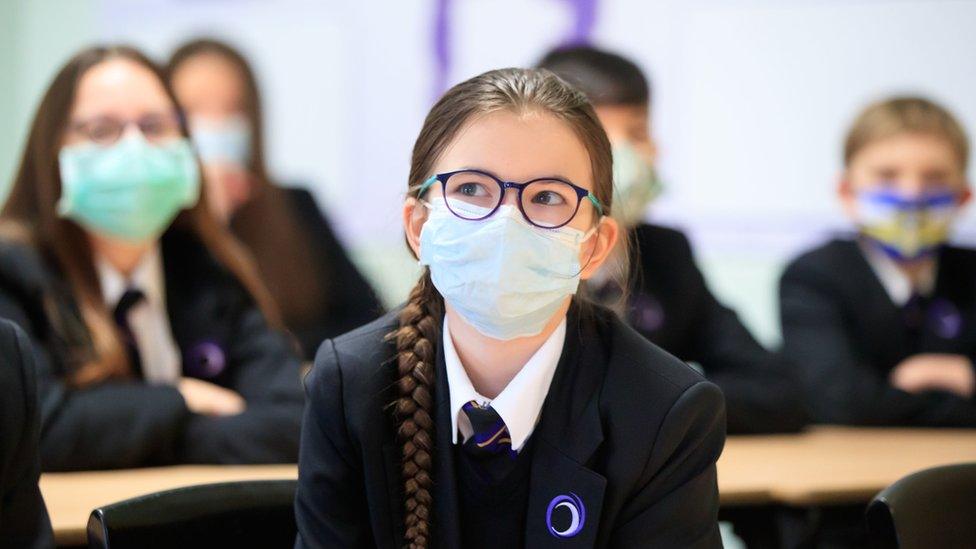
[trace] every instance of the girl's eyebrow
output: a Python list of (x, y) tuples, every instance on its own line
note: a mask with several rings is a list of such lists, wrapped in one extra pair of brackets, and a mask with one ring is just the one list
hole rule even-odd
[[(476, 171), (485, 173), (503, 181), (510, 181), (507, 179), (500, 176), (493, 171), (485, 168), (474, 166), (468, 166), (454, 171)], [(526, 179), (526, 181), (532, 181), (544, 179), (553, 179), (571, 182), (574, 180), (560, 174), (552, 174)]]

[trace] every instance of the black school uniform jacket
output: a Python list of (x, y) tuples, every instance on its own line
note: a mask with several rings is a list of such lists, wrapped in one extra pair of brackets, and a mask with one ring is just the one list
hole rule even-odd
[[(296, 460), (303, 400), (300, 382), (300, 362), (286, 336), (270, 328), (247, 292), (230, 273), (223, 269), (194, 235), (172, 228), (161, 239), (165, 292), (171, 330), (183, 359), (183, 376), (201, 378), (238, 392), (248, 402), (246, 411), (236, 416), (214, 417), (191, 414), (177, 388), (167, 385), (145, 383), (138, 379), (105, 381), (79, 390), (66, 382), (71, 354), (67, 350), (72, 343), (53, 329), (49, 312), (54, 306), (70, 318), (79, 316), (62, 277), (32, 247), (8, 242), (0, 242), (0, 316), (13, 320), (29, 334), (37, 366), (42, 419), (41, 456), (43, 470), (108, 469), (179, 463), (246, 463), (287, 462)], [(76, 321), (77, 337), (88, 337), (82, 322)], [(203, 365), (222, 364), (205, 375)]]
[(29, 342), (25, 334), (9, 321), (0, 320), (0, 548), (42, 548), (53, 547), (51, 525), (38, 485), (40, 466), (38, 451), (38, 441), (40, 428), (35, 367)]
[(631, 326), (651, 341), (682, 360), (699, 364), (709, 380), (718, 385), (725, 395), (729, 434), (798, 431), (807, 421), (807, 412), (802, 403), (800, 388), (791, 369), (783, 364), (782, 357), (770, 352), (758, 343), (732, 310), (720, 303), (710, 291), (694, 259), (689, 241), (681, 231), (649, 224), (640, 224), (632, 234), (635, 254), (632, 258), (631, 286), (628, 303), (628, 320)]
[(297, 221), (300, 229), (308, 234), (308, 241), (314, 246), (308, 251), (324, 281), (323, 300), (319, 307), (319, 314), (304, 322), (292, 324), (288, 326), (299, 342), (305, 359), (311, 361), (318, 347), (325, 339), (338, 336), (375, 319), (383, 313), (383, 307), (370, 284), (349, 258), (326, 217), (308, 190), (299, 188), (289, 188), (284, 191), (291, 212)]
[(919, 337), (911, 334), (902, 311), (891, 299), (855, 240), (833, 240), (800, 256), (787, 267), (780, 281), (780, 301), (784, 351), (798, 368), (810, 404), (818, 421), (844, 424), (976, 427), (976, 401), (945, 392), (908, 393), (895, 388), (888, 382), (889, 372), (903, 360), (917, 353), (943, 353), (960, 354), (976, 361), (976, 250), (945, 246), (938, 253), (938, 273), (934, 292), (926, 309), (924, 327)]
[[(532, 438), (533, 450), (524, 542), (526, 547), (721, 547), (716, 520), (718, 505), (715, 463), (724, 445), (725, 423), (722, 393), (694, 370), (647, 341), (602, 307), (580, 316), (575, 305), (570, 309), (565, 346)], [(394, 313), (323, 345), (305, 382), (309, 402), (303, 427), (295, 510), (299, 533), (296, 548), (403, 547), (403, 511), (399, 448), (389, 404), (396, 398), (394, 383), (396, 378), (395, 348), (383, 338), (398, 324)], [(438, 548), (460, 547), (457, 475), (452, 452), (450, 405), (443, 355), (439, 345), (435, 392), (436, 447), (433, 466), (433, 545)], [(560, 539), (550, 534), (546, 522), (547, 506), (559, 495), (579, 496), (586, 511), (582, 530), (574, 537)]]

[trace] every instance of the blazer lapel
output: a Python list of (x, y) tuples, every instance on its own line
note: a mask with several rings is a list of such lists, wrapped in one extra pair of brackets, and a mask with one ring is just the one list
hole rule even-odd
[(171, 229), (161, 237), (161, 247), (166, 304), (172, 334), (181, 354), (183, 375), (200, 378), (219, 384), (228, 384), (232, 340), (230, 331), (235, 322), (232, 318), (238, 299), (230, 294), (233, 292), (215, 271), (208, 253), (201, 243), (179, 229)]
[(435, 454), (433, 458), (434, 475), (433, 480), (433, 537), (435, 541), (435, 547), (452, 548), (461, 546), (460, 523), (458, 508), (457, 481), (454, 459), (450, 411), (450, 397), (442, 346), (438, 346), (434, 400), (435, 404)]
[[(433, 458), (433, 505), (431, 523), (435, 547), (455, 548), (460, 546), (460, 532), (456, 476), (453, 457), (451, 432), (450, 403), (446, 373), (442, 352), (439, 347), (437, 357), (434, 399), (435, 403), (434, 417), (435, 423), (435, 454)], [(402, 478), (402, 453), (396, 438), (395, 426), (393, 440), (383, 446), (383, 459), (387, 482), (387, 494), (390, 503), (389, 512), (392, 522), (392, 537), (387, 545), (377, 538), (377, 546), (394, 548), (402, 546), (405, 533)]]
[(382, 449), (383, 455), (383, 461), (386, 477), (386, 497), (389, 504), (389, 515), (391, 519), (389, 526), (390, 539), (382, 539), (377, 535), (376, 543), (378, 547), (386, 547), (390, 549), (396, 549), (403, 546), (404, 518), (402, 479), (402, 470), (401, 465), (402, 453), (396, 439), (395, 428), (393, 441), (383, 445)]
[(606, 479), (586, 466), (603, 441), (598, 401), (606, 360), (603, 347), (591, 326), (585, 326), (579, 322), (578, 308), (574, 303), (567, 318), (567, 334), (562, 356), (544, 405), (541, 420), (533, 436), (537, 436), (532, 465), (525, 535), (526, 547), (593, 547), (596, 541), (606, 484)]
[(893, 302), (890, 296), (862, 250), (860, 240), (856, 238), (847, 247), (850, 268), (847, 274), (851, 283), (849, 287), (865, 305), (854, 313), (860, 317), (860, 323), (871, 342), (865, 348), (879, 350), (879, 355), (873, 358), (885, 364), (895, 364), (911, 352), (907, 331), (903, 321), (903, 312), (900, 306)]

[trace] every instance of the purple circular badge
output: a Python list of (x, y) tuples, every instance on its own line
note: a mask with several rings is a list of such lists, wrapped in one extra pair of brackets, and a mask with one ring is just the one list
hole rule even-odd
[(940, 337), (944, 339), (954, 339), (960, 334), (962, 327), (962, 317), (957, 307), (950, 301), (943, 299), (935, 299), (929, 307), (928, 314), (929, 324), (934, 332)]
[[(548, 506), (546, 514), (546, 522), (549, 532), (554, 536), (560, 538), (567, 538), (575, 536), (580, 533), (585, 523), (585, 508), (581, 499), (573, 493), (556, 496), (551, 501)], [(565, 509), (569, 514), (569, 524), (562, 528), (557, 528), (553, 521), (553, 513), (560, 509)]]
[(226, 359), (224, 351), (216, 342), (207, 340), (198, 343), (191, 347), (186, 355), (186, 362), (185, 366), (189, 373), (195, 377), (207, 379), (215, 377), (223, 371), (226, 365)]

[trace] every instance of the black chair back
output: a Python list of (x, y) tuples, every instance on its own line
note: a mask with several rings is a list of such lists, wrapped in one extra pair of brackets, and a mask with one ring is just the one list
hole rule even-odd
[(104, 506), (93, 511), (88, 522), (89, 548), (120, 549), (138, 548), (143, 549), (164, 548), (188, 549), (196, 547), (262, 547), (273, 548), (294, 546), (296, 534), (293, 506), (296, 480), (267, 480), (208, 484), (163, 491)]
[(919, 548), (976, 548), (976, 463), (969, 463), (931, 468), (904, 477), (879, 493), (869, 505), (866, 514), (868, 530), (874, 546), (880, 548), (914, 549)]

